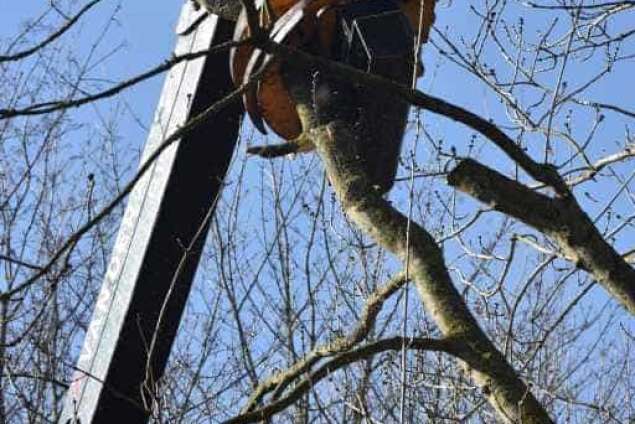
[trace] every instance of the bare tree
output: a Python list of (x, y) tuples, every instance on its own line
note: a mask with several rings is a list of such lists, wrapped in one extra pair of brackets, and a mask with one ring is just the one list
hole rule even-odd
[[(630, 422), (635, 418), (632, 315), (635, 311), (634, 138), (629, 75), (635, 70), (633, 2), (530, 2), (489, 0), (484, 2), (438, 2), (436, 23), (422, 57), (427, 72), (414, 89), (256, 37), (258, 47), (298, 66), (300, 76), (318, 70), (341, 80), (362, 82), (382, 99), (396, 96), (412, 105), (398, 176), (388, 199), (374, 192), (356, 158), (361, 143), (348, 122), (335, 120), (302, 128), (317, 147), (316, 154), (268, 160), (237, 152), (216, 212), (200, 271), (165, 377), (158, 383), (152, 416), (155, 422), (545, 422)], [(104, 59), (103, 34), (113, 30), (112, 7), (96, 2), (54, 2), (47, 12), (0, 45), (0, 258), (5, 276), (0, 297), (0, 415), (5, 422), (54, 422), (88, 321), (127, 192), (134, 181), (138, 144), (122, 136), (121, 123), (131, 118), (123, 92), (190, 56), (178, 57), (119, 82), (91, 80), (92, 67)], [(96, 127), (86, 125), (85, 109), (106, 102), (113, 106)], [(292, 89), (304, 113), (317, 113), (304, 96), (311, 78), (299, 78)], [(79, 25), (89, 12), (104, 17), (103, 33), (94, 35)], [(95, 40), (90, 52), (76, 50), (69, 36), (77, 30)], [(258, 135), (246, 125), (242, 139), (249, 145), (278, 142)]]

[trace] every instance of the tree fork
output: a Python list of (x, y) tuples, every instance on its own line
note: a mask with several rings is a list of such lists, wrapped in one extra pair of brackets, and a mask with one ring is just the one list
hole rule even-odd
[(461, 363), (466, 373), (472, 377), (497, 413), (501, 421), (509, 423), (552, 423), (551, 418), (526, 385), (488, 338), (476, 321), (450, 279), (441, 250), (432, 236), (423, 228), (415, 223), (410, 223), (409, 247), (406, 242), (408, 225), (408, 218), (395, 209), (372, 188), (359, 165), (356, 143), (360, 142), (350, 130), (346, 123), (336, 121), (310, 130), (318, 153), (324, 164), (327, 175), (344, 210), (360, 229), (373, 238), (377, 243), (397, 256), (405, 263), (409, 255), (409, 274), (415, 283), (424, 307), (435, 321), (444, 336), (464, 346)]

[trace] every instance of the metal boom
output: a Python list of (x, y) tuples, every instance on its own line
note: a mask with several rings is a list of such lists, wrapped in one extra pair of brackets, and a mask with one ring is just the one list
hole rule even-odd
[[(148, 418), (148, 408), (144, 406), (142, 392), (159, 380), (165, 368), (198, 263), (207, 231), (206, 217), (212, 212), (236, 143), (242, 111), (240, 102), (236, 102), (164, 151), (135, 187), (130, 196), (86, 336), (71, 386), (66, 397), (60, 423), (144, 423)], [(177, 65), (168, 73), (143, 154), (142, 163), (167, 136), (194, 116), (227, 94), (232, 88), (229, 71), (227, 51)], [(188, 1), (183, 8), (179, 24), (182, 34), (177, 41), (176, 54), (198, 51), (231, 39), (234, 23), (212, 14), (201, 21), (202, 11), (196, 12)], [(148, 361), (149, 345), (154, 336), (156, 343)], [(194, 249), (185, 252), (183, 248), (193, 242)], [(187, 28), (194, 22), (198, 23), (195, 29)]]

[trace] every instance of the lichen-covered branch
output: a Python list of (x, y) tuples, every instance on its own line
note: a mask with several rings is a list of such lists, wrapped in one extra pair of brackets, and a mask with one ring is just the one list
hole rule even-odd
[(580, 207), (574, 198), (551, 198), (530, 189), (473, 160), (464, 160), (448, 175), (448, 181), (451, 186), (506, 214), (514, 217), (554, 239), (563, 251), (564, 256), (588, 272), (614, 297), (631, 313), (635, 315), (635, 270), (602, 236), (589, 217)]
[[(312, 130), (313, 139), (330, 181), (345, 211), (355, 224), (384, 248), (392, 252), (404, 262), (409, 257), (409, 274), (415, 284), (424, 306), (445, 337), (461, 345), (463, 353), (460, 361), (466, 373), (471, 376), (497, 413), (502, 422), (515, 423), (552, 423), (548, 414), (516, 372), (507, 362), (481, 329), (453, 284), (445, 265), (442, 252), (432, 236), (421, 226), (411, 222), (409, 227), (408, 218), (395, 209), (375, 191), (371, 189), (367, 178), (360, 168), (356, 150), (356, 139), (346, 123), (333, 122)], [(407, 238), (408, 227), (411, 235)]]

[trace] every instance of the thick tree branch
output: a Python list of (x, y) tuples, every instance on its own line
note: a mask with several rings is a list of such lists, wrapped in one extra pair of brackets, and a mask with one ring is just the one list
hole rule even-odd
[(635, 270), (625, 260), (603, 237), (588, 216), (573, 198), (563, 199), (553, 199), (530, 189), (473, 160), (463, 160), (448, 176), (448, 183), (457, 189), (502, 212), (518, 219), (551, 237), (557, 242), (566, 257), (593, 275), (596, 280), (630, 312), (635, 315)]
[[(329, 179), (346, 213), (360, 228), (384, 248), (392, 252), (405, 263), (407, 256), (410, 265), (409, 274), (415, 283), (424, 306), (445, 337), (461, 343), (462, 348), (461, 362), (466, 373), (473, 378), (497, 413), (501, 421), (511, 423), (551, 423), (550, 417), (515, 371), (491, 342), (480, 327), (451, 281), (441, 250), (431, 235), (422, 227), (412, 222), (372, 189), (360, 166), (356, 146), (357, 140), (346, 124), (337, 121), (313, 130), (314, 140), (318, 153), (322, 159)], [(409, 244), (406, 239), (410, 227)]]

